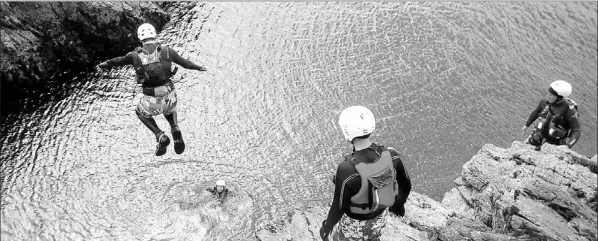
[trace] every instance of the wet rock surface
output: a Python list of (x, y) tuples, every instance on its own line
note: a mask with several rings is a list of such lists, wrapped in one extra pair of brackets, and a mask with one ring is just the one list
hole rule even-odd
[(137, 26), (145, 21), (154, 24), (158, 32), (169, 20), (171, 16), (154, 3), (148, 2), (0, 2), (1, 59), (2, 63), (0, 69), (1, 75), (3, 106), (7, 100), (20, 99), (37, 93), (39, 88), (48, 88), (52, 78), (68, 73), (74, 73), (91, 70), (96, 63), (106, 58), (120, 56), (129, 51), (139, 44), (136, 35)]
[[(597, 222), (596, 204), (597, 176), (594, 172), (596, 156), (589, 158), (574, 152), (547, 144), (539, 151), (535, 151), (528, 145), (515, 141), (510, 148), (502, 148), (489, 144), (485, 145), (471, 160), (464, 164), (460, 178), (455, 179), (455, 187), (445, 194), (441, 203), (421, 194), (412, 191), (405, 206), (407, 214), (403, 217), (390, 215), (382, 240), (531, 240), (594, 240), (598, 237), (596, 229)], [(290, 213), (287, 218), (274, 221), (259, 230), (256, 234), (257, 240), (319, 240), (319, 230), (321, 222), (326, 218), (328, 207), (313, 207), (305, 210)]]

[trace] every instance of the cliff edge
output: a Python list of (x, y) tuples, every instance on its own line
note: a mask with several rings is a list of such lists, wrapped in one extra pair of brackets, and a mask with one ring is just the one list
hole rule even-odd
[(7, 101), (11, 102), (33, 96), (39, 97), (40, 93), (45, 93), (55, 85), (62, 86), (51, 82), (55, 77), (70, 73), (90, 72), (100, 60), (122, 55), (140, 44), (136, 35), (137, 28), (141, 23), (148, 22), (153, 24), (159, 31), (170, 19), (170, 15), (153, 2), (0, 2), (0, 81), (2, 92), (2, 106), (12, 108), (16, 111), (21, 111), (23, 105), (15, 103), (8, 105)]
[[(445, 194), (441, 203), (421, 194), (412, 191), (405, 206), (406, 212), (404, 217), (390, 216), (381, 240), (472, 240), (476, 241), (505, 240), (572, 240), (589, 241), (598, 239), (597, 228), (597, 157), (588, 158), (573, 151), (563, 150), (549, 144), (544, 145), (540, 152), (521, 142), (514, 142), (510, 148), (501, 148), (490, 144), (484, 145), (478, 153), (463, 165), (461, 176), (454, 181), (455, 187)], [(287, 217), (272, 221), (257, 231), (255, 236), (259, 240), (319, 240), (319, 229), (322, 221), (326, 218), (328, 207), (311, 207), (304, 210), (299, 210), (289, 213)]]

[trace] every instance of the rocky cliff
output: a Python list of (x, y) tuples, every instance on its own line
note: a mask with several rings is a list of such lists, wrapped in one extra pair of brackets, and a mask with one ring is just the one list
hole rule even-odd
[(136, 35), (136, 28), (145, 21), (154, 24), (158, 31), (170, 20), (170, 16), (153, 2), (0, 2), (1, 65), (0, 72), (3, 102), (34, 94), (36, 89), (49, 85), (50, 79), (55, 76), (71, 72), (78, 72), (89, 70), (101, 60), (111, 57), (119, 56), (139, 45)]
[[(503, 240), (597, 240), (597, 191), (596, 156), (590, 159), (574, 152), (560, 149), (555, 146), (547, 144), (539, 152), (520, 142), (514, 142), (510, 148), (505, 149), (489, 144), (484, 146), (471, 160), (464, 164), (460, 177), (454, 181), (455, 187), (445, 194), (441, 203), (421, 194), (412, 192), (406, 204), (406, 215), (402, 217), (390, 215), (382, 240)], [(256, 232), (257, 240), (319, 240), (319, 226), (327, 214), (328, 207), (312, 207), (307, 209), (289, 213), (287, 217), (275, 220)]]

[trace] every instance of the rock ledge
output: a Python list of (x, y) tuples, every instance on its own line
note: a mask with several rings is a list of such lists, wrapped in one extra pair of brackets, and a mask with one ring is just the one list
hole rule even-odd
[[(472, 240), (476, 241), (523, 240), (576, 240), (583, 241), (598, 240), (597, 228), (597, 194), (596, 155), (590, 159), (572, 151), (564, 151), (550, 144), (544, 145), (540, 152), (534, 150), (528, 145), (515, 141), (511, 147), (506, 149), (487, 144), (469, 161), (463, 165), (461, 176), (454, 181), (456, 186), (444, 195), (442, 202), (438, 202), (424, 195), (414, 192), (408, 198), (405, 217), (390, 216), (381, 240)], [(273, 221), (256, 232), (256, 239), (261, 240), (319, 240), (319, 226), (327, 213), (329, 207), (311, 207), (305, 210), (291, 212), (286, 218)]]

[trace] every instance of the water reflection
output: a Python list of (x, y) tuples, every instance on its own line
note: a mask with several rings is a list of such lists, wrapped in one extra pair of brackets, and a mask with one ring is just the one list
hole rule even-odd
[[(65, 98), (52, 100), (32, 113), (19, 116), (11, 126), (2, 126), (2, 239), (121, 240), (221, 240), (253, 238), (253, 230), (274, 217), (303, 206), (328, 204), (332, 198), (330, 178), (342, 156), (351, 150), (336, 127), (338, 113), (346, 106), (359, 104), (369, 106), (377, 117), (377, 130), (372, 138), (402, 152), (416, 191), (426, 193), (437, 199), (451, 187), (463, 164), (486, 143), (507, 147), (514, 140), (525, 139), (519, 129), (554, 77), (572, 80), (583, 117), (582, 139), (574, 149), (589, 156), (596, 153), (596, 47), (596, 4), (584, 3), (355, 3), (182, 3), (169, 9), (176, 15), (160, 36), (183, 56), (209, 68), (207, 74), (179, 69), (178, 84), (180, 125), (188, 147), (183, 155), (175, 155), (171, 146), (164, 157), (153, 157), (155, 138), (137, 119), (134, 110), (138, 96), (131, 69), (121, 69), (79, 82), (80, 86)], [(201, 188), (220, 178), (235, 186), (239, 195), (227, 205), (217, 205)], [(157, 124), (166, 129), (169, 124), (160, 116)]]

